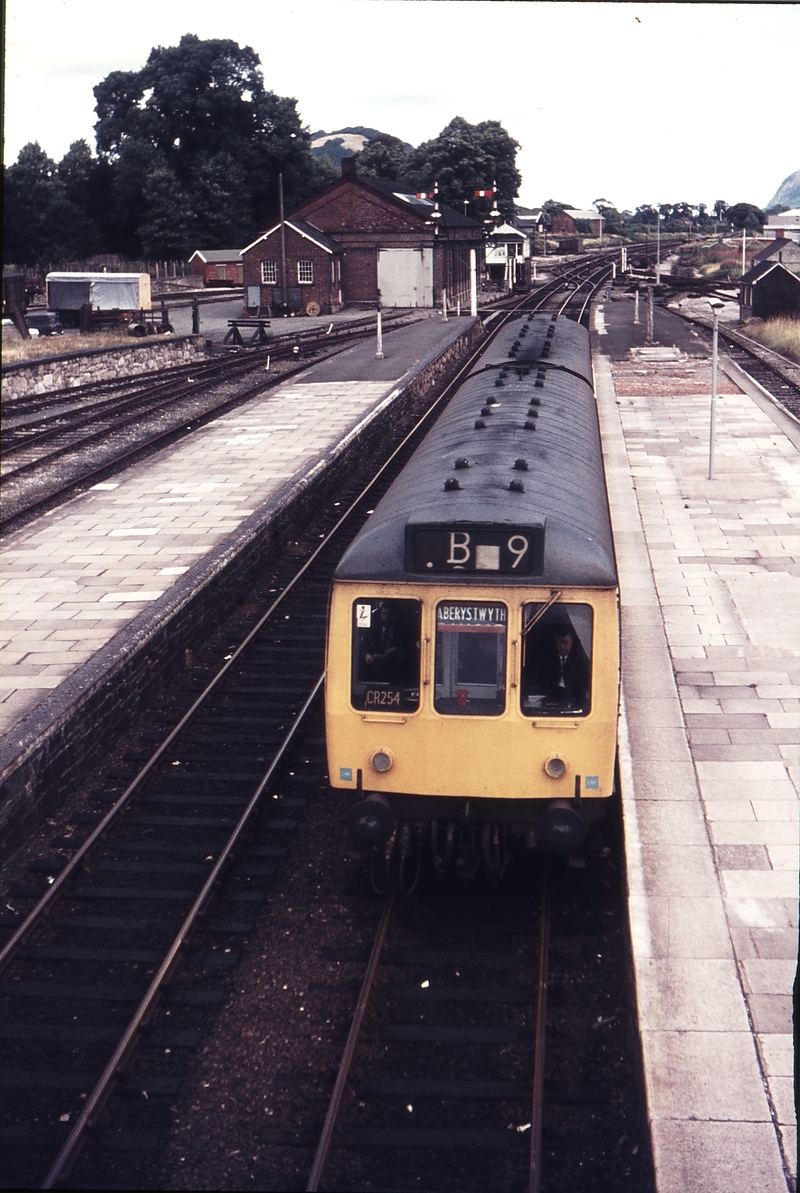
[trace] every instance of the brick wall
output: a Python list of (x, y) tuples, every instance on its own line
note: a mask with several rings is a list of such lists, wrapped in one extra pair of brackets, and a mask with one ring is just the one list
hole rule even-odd
[[(301, 309), (305, 309), (309, 302), (314, 301), (319, 305), (323, 313), (330, 313), (341, 308), (339, 281), (332, 274), (332, 262), (336, 270), (336, 262), (342, 259), (333, 255), (287, 225), (286, 233), (287, 286), (292, 289), (300, 289)], [(245, 294), (247, 299), (247, 287), (259, 287), (262, 307), (268, 306), (272, 301), (274, 290), (282, 285), (280, 232), (277, 230), (266, 239), (261, 239), (243, 254), (243, 263)], [(261, 284), (261, 261), (275, 262), (277, 280), (275, 284)], [(313, 283), (300, 284), (298, 280), (298, 261), (311, 261), (313, 268)], [(250, 307), (252, 313), (256, 308)]]

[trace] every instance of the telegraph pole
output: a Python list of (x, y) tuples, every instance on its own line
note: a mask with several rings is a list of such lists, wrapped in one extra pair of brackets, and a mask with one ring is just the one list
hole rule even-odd
[(285, 234), (284, 199), (282, 171), (279, 175), (279, 205), (280, 227), (281, 258), (282, 266), (282, 314), (285, 316), (288, 312), (288, 291)]

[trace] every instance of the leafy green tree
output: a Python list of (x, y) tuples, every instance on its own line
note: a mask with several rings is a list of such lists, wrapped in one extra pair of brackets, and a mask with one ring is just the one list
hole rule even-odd
[(96, 164), (85, 142), (76, 142), (58, 167), (36, 142), (22, 147), (16, 162), (4, 171), (4, 261), (20, 265), (46, 264), (81, 258), (96, 250), (100, 240), (100, 229), (91, 216), (92, 170)]
[(624, 229), (624, 223), (623, 216), (610, 201), (604, 198), (598, 198), (593, 201), (593, 206), (602, 216), (604, 220), (603, 230), (605, 234), (620, 235)]
[(420, 145), (410, 156), (406, 176), (422, 190), (431, 190), (437, 182), (442, 200), (460, 211), (465, 200), (469, 202), (469, 215), (480, 220), (487, 218), (494, 202), (494, 198), (474, 199), (474, 191), (491, 188), (495, 181), (497, 186), (496, 202), (503, 218), (512, 219), (514, 214), (514, 201), (522, 178), (516, 167), (516, 152), (519, 146), (498, 121), (486, 121), (473, 126), (461, 117), (455, 117), (437, 137)]
[(569, 203), (548, 199), (542, 205), (542, 210), (546, 217), (549, 223), (555, 216), (567, 210), (574, 210), (574, 205)]
[[(189, 33), (175, 46), (153, 48), (142, 71), (110, 73), (95, 89), (98, 120), (95, 126), (100, 158), (114, 168), (113, 224), (117, 250), (132, 254), (140, 247), (183, 243), (184, 236), (209, 235), (213, 242), (202, 247), (235, 247), (261, 230), (277, 208), (278, 174), (283, 173), (286, 204), (291, 207), (319, 186), (320, 169), (310, 155), (310, 139), (296, 110), (296, 100), (266, 90), (256, 52), (229, 39), (202, 40)], [(174, 236), (167, 233), (165, 179), (172, 175), (187, 209)]]
[(355, 155), (357, 173), (382, 179), (396, 180), (404, 176), (408, 162), (405, 146), (400, 139), (389, 134), (382, 134), (369, 141), (362, 151)]
[(759, 208), (752, 204), (741, 202), (727, 208), (725, 219), (733, 224), (734, 228), (741, 230), (758, 231), (766, 222), (765, 213)]

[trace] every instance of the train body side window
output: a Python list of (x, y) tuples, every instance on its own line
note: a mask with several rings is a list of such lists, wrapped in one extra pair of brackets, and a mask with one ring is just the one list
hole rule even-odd
[(542, 612), (543, 603), (530, 603), (523, 606), (523, 645), (520, 693), (522, 714), (533, 716), (586, 716), (591, 708), (593, 614), (591, 606), (583, 604), (556, 604)]
[(505, 710), (505, 669), (507, 622), (507, 607), (500, 603), (441, 602), (436, 611), (435, 684), (434, 707), (438, 713), (463, 716), (475, 715), (500, 716)]
[(419, 706), (420, 670), (420, 602), (412, 599), (383, 599), (360, 597), (353, 604), (351, 702), (354, 708), (364, 711), (377, 710), (400, 712), (416, 710)]

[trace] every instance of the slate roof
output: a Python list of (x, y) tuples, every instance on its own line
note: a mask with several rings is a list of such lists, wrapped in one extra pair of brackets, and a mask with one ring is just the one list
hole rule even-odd
[(242, 250), (202, 250), (198, 249), (192, 255), (189, 260), (192, 261), (196, 257), (209, 264), (217, 264), (240, 263)]
[(796, 261), (800, 258), (800, 244), (793, 240), (786, 238), (778, 238), (772, 241), (755, 256), (754, 261), (760, 262), (772, 259), (779, 259), (781, 253), (787, 250), (789, 251), (791, 260)]
[[(379, 179), (358, 174), (358, 181), (384, 194), (391, 196), (405, 203), (428, 220), (434, 207), (435, 200), (416, 198), (417, 184), (401, 179), (396, 181)], [(442, 218), (439, 222), (441, 226), (475, 228), (480, 226), (478, 222), (439, 200), (439, 208)]]
[(740, 280), (743, 283), (753, 284), (759, 281), (775, 269), (781, 270), (796, 283), (800, 286), (800, 278), (785, 266), (777, 261), (765, 260), (756, 265), (746, 272)]
[[(285, 219), (286, 226), (291, 228), (299, 234), (315, 243), (325, 251), (332, 254), (342, 253), (343, 249), (340, 243), (317, 227), (309, 222), (299, 218), (293, 217)], [(261, 241), (265, 240), (280, 228), (279, 222), (260, 236), (242, 251), (246, 252)]]

